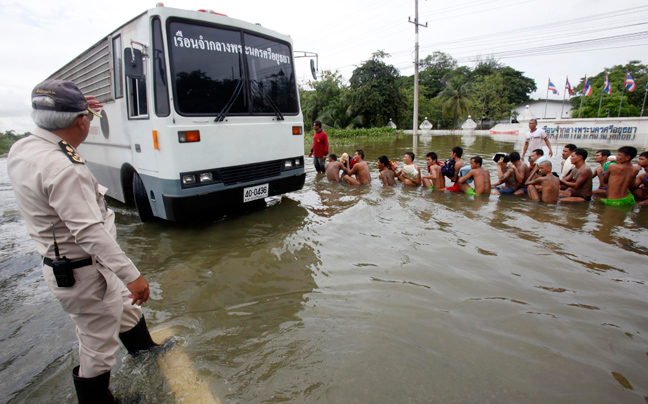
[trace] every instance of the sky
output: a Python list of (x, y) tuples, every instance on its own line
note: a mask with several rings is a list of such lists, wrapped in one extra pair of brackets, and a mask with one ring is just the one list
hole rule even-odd
[[(448, 53), (465, 66), (474, 67), (476, 59), (491, 56), (535, 79), (538, 89), (531, 97), (545, 99), (549, 77), (559, 91), (559, 95), (549, 94), (549, 99), (563, 100), (565, 77), (575, 86), (584, 75), (594, 75), (606, 68), (633, 60), (648, 64), (648, 3), (644, 0), (601, 1), (597, 0), (419, 0), (419, 22), (428, 26), (419, 28), (420, 59), (436, 51)], [(257, 1), (172, 0), (164, 2), (164, 6), (185, 9), (207, 9), (266, 27), (292, 37), (295, 51), (317, 52), (319, 70), (338, 70), (347, 81), (354, 69), (379, 49), (392, 55), (385, 61), (395, 66), (402, 75), (412, 75), (414, 71), (414, 28), (415, 0), (332, 0), (316, 2), (291, 0)], [(0, 68), (0, 132), (11, 130), (21, 133), (32, 130), (30, 95), (32, 88), (79, 54), (139, 13), (156, 6), (154, 1), (130, 0), (112, 0), (108, 2), (44, 0), (17, 1), (0, 0), (0, 24), (5, 34), (0, 37), (0, 48), (4, 52)], [(311, 79), (308, 59), (296, 59), (298, 80), (303, 84)]]

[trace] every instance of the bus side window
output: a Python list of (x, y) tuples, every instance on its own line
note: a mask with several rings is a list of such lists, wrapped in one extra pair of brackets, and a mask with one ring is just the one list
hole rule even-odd
[(114, 93), (115, 98), (123, 98), (123, 81), (122, 58), (122, 53), (121, 36), (116, 36), (118, 37), (113, 38), (113, 57), (114, 79)]
[(161, 23), (159, 18), (154, 18), (152, 22), (153, 56), (153, 91), (156, 115), (162, 117), (170, 115), (170, 107), (168, 89), (166, 66), (164, 45), (162, 33)]
[(124, 63), (127, 86), (129, 118), (148, 118), (148, 114), (146, 84), (146, 76), (144, 72), (143, 56), (140, 50), (132, 48), (126, 48), (124, 51)]

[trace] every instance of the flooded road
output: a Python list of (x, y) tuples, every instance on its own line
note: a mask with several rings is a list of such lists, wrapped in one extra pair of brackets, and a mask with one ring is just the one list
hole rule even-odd
[[(171, 326), (196, 373), (220, 403), (646, 403), (648, 397), (648, 209), (615, 210), (596, 203), (552, 206), (510, 196), (483, 198), (398, 187), (378, 187), (376, 160), (382, 153), (399, 162), (412, 147), (412, 137), (335, 148), (337, 154), (363, 147), (375, 181), (373, 187), (352, 187), (329, 183), (315, 174), (308, 158), (305, 189), (270, 201), (265, 209), (196, 224), (141, 223), (134, 209), (111, 201), (117, 215), (119, 243), (151, 284), (152, 296), (143, 309), (152, 330)], [(18, 212), (6, 171), (6, 158), (0, 158), (0, 401), (14, 403), (76, 403), (70, 372), (78, 358), (74, 326), (42, 281), (39, 259)], [(176, 397), (154, 359), (132, 360), (120, 348), (111, 383), (117, 396), (142, 391), (148, 403), (176, 403)], [(425, 153), (435, 151), (445, 160), (454, 145), (465, 147), (464, 157), (512, 151), (513, 143), (496, 142), (485, 135), (467, 142), (456, 136), (442, 136), (419, 142), (415, 163), (425, 168)], [(484, 167), (496, 173), (492, 159), (485, 158)]]

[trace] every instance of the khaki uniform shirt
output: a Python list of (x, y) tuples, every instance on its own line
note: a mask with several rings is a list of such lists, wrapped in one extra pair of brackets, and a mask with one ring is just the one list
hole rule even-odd
[(135, 266), (122, 250), (116, 241), (116, 228), (114, 222), (114, 212), (105, 205), (104, 194), (107, 189), (98, 183), (74, 148), (56, 135), (48, 131), (38, 128), (31, 135), (13, 144), (8, 156), (8, 173), (23, 217), (30, 235), (35, 242), (38, 251), (42, 256), (55, 259), (51, 222), (53, 224), (60, 255), (73, 261), (91, 257), (114, 272), (126, 285), (141, 276)]

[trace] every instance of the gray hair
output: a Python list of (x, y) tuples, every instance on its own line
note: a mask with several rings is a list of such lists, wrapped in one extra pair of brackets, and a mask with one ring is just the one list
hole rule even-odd
[[(32, 118), (35, 124), (40, 128), (51, 131), (65, 129), (71, 126), (76, 118), (80, 115), (84, 115), (88, 113), (87, 111), (71, 112), (65, 112), (42, 109), (32, 109)], [(54, 101), (48, 97), (33, 97), (32, 102), (37, 105), (50, 106), (54, 106)]]
[(529, 122), (534, 121), (537, 125), (538, 122), (536, 118), (533, 118), (529, 120)]

